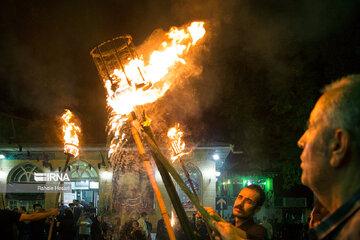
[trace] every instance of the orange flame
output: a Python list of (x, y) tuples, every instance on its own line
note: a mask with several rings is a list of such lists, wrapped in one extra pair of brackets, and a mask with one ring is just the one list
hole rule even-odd
[(76, 126), (76, 124), (72, 121), (74, 116), (72, 112), (70, 110), (66, 109), (65, 108), (65, 112), (62, 116), (63, 121), (64, 121), (63, 125), (64, 139), (65, 140), (64, 145), (64, 153), (72, 155), (75, 159), (79, 154), (79, 140), (78, 135), (81, 131), (80, 127)]
[(172, 128), (170, 128), (167, 134), (170, 140), (171, 160), (175, 161), (178, 158), (184, 155), (188, 154), (188, 152), (184, 152), (185, 148), (185, 144), (182, 140), (183, 133), (184, 132), (180, 131), (180, 124), (178, 123)]
[[(183, 57), (189, 50), (193, 46), (205, 35), (204, 22), (194, 22), (183, 28), (172, 27), (169, 32), (165, 34), (167, 40), (161, 43), (158, 50), (152, 52), (146, 65), (143, 60), (143, 56), (133, 59), (129, 59), (129, 63), (122, 69), (115, 69), (109, 74), (111, 79), (105, 80), (105, 87), (107, 91), (107, 104), (111, 111), (109, 123), (109, 133), (114, 135), (110, 146), (109, 155), (117, 149), (120, 145), (121, 139), (124, 139), (124, 135), (120, 136), (122, 126), (127, 119), (127, 115), (132, 112), (135, 106), (142, 105), (154, 102), (158, 99), (163, 96), (173, 83), (172, 78), (165, 81), (161, 81), (169, 72), (171, 67), (178, 63), (182, 64), (186, 63)], [(136, 87), (136, 84), (144, 83), (144, 80), (151, 82), (152, 87), (144, 91)]]

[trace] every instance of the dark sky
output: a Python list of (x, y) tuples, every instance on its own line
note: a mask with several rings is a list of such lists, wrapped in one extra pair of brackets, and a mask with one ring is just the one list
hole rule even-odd
[[(1, 2), (1, 33), (0, 48), (1, 52), (0, 77), (1, 83), (0, 112), (31, 121), (30, 127), (40, 125), (34, 122), (44, 119), (56, 120), (66, 106), (78, 115), (82, 123), (85, 140), (89, 143), (102, 143), (106, 140), (105, 125), (107, 118), (105, 103), (105, 92), (89, 53), (92, 48), (102, 42), (122, 34), (131, 34), (136, 45), (140, 45), (156, 28), (168, 29), (172, 26), (180, 26), (194, 20), (205, 20), (209, 31), (204, 42), (202, 55), (196, 61), (202, 65), (202, 75), (186, 80), (178, 91), (174, 89), (169, 93), (181, 96), (170, 98), (174, 101), (179, 100), (173, 118), (169, 118), (170, 124), (177, 118), (185, 122), (189, 131), (196, 131), (214, 141), (234, 141), (228, 125), (238, 121), (242, 128), (264, 128), (269, 123), (264, 123), (264, 116), (272, 115), (275, 104), (268, 106), (263, 102), (273, 98), (275, 102), (287, 101), (289, 91), (301, 102), (302, 96), (315, 101), (323, 84), (347, 74), (359, 72), (360, 49), (359, 44), (359, 1), (304, 1), (266, 0), (252, 1), (248, 0), (200, 1), (193, 0), (173, 1), (156, 0), (122, 1), (34, 1), (6, 0)], [(311, 106), (306, 105), (303, 110), (308, 114)], [(229, 119), (229, 112), (235, 112), (234, 119)], [(226, 121), (219, 121), (218, 114), (225, 117)], [(26, 141), (25, 137), (14, 141)]]

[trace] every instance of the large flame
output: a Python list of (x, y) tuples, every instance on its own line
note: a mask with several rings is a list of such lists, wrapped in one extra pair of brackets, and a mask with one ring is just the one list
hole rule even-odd
[[(153, 102), (165, 94), (173, 82), (168, 78), (166, 82), (162, 79), (168, 74), (171, 67), (178, 63), (185, 64), (184, 56), (189, 50), (193, 46), (205, 35), (204, 22), (194, 22), (182, 28), (172, 27), (169, 32), (164, 35), (168, 39), (162, 42), (156, 51), (152, 52), (149, 57), (148, 64), (143, 61), (143, 56), (130, 60), (128, 64), (124, 66), (124, 69), (115, 69), (109, 74), (111, 78), (105, 81), (105, 87), (107, 91), (107, 103), (111, 110), (111, 117), (109, 123), (110, 133), (114, 135), (109, 151), (109, 155), (117, 149), (124, 140), (124, 135), (121, 135), (121, 128), (123, 124), (127, 119), (127, 115), (132, 112), (135, 106), (142, 105)], [(136, 88), (136, 84), (144, 83), (144, 81), (151, 82), (152, 88), (145, 90)]]
[(170, 140), (170, 146), (171, 156), (171, 160), (174, 161), (178, 158), (184, 155), (189, 154), (189, 152), (184, 152), (185, 148), (185, 142), (182, 141), (183, 132), (180, 129), (180, 124), (178, 123), (172, 128), (170, 128), (167, 134)]
[(81, 131), (80, 127), (76, 125), (74, 121), (73, 120), (74, 116), (73, 114), (70, 110), (66, 109), (65, 108), (65, 112), (62, 116), (63, 121), (64, 145), (64, 153), (72, 155), (73, 157), (77, 157), (79, 154), (79, 140), (78, 135)]

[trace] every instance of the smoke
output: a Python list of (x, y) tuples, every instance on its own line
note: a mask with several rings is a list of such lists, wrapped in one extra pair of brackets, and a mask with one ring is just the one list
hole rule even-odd
[[(112, 1), (92, 2), (75, 2), (59, 1), (50, 7), (43, 3), (7, 1), (2, 9), (1, 19), (6, 23), (1, 26), (3, 33), (0, 47), (3, 54), (0, 72), (5, 90), (1, 97), (2, 109), (8, 110), (5, 105), (11, 106), (19, 112), (31, 111), (37, 115), (57, 116), (65, 107), (74, 108), (81, 113), (87, 138), (103, 142), (106, 118), (105, 93), (89, 55), (91, 48), (104, 41), (122, 34), (132, 34), (135, 43), (141, 43), (157, 28), (167, 29), (171, 26), (180, 26), (195, 20), (205, 20), (206, 35), (204, 40), (188, 58), (187, 70), (197, 73), (191, 76), (182, 71), (171, 91), (154, 105), (150, 115), (159, 117), (159, 122), (167, 122), (171, 126), (178, 120), (195, 136), (216, 141), (238, 141), (259, 142), (257, 137), (250, 141), (247, 136), (260, 136), (261, 129), (267, 129), (275, 121), (286, 116), (300, 116), (301, 120), (307, 114), (292, 112), (296, 101), (300, 101), (306, 106), (312, 106), (306, 99), (311, 99), (325, 82), (355, 72), (357, 68), (359, 33), (355, 26), (358, 21), (359, 2), (354, 0), (319, 2), (305, 0), (294, 2), (285, 1), (213, 0), (150, 1), (130, 2)], [(143, 46), (152, 44), (159, 40), (154, 39), (139, 47), (140, 53)]]
[[(360, 40), (356, 28), (359, 18), (357, 14), (359, 3), (353, 0), (328, 2), (299, 1), (295, 3), (284, 1), (190, 1), (184, 0), (174, 4), (172, 10), (175, 21), (181, 22), (199, 19), (206, 19), (206, 27), (210, 27), (210, 34), (206, 36), (206, 50), (195, 58), (202, 67), (201, 75), (185, 80), (164, 98), (158, 101), (158, 107), (167, 122), (184, 121), (186, 127), (200, 140), (233, 142), (242, 150), (246, 150), (254, 160), (268, 159), (272, 152), (291, 151), (297, 153), (296, 142), (321, 86), (325, 83), (354, 71), (359, 60), (356, 41)], [(279, 129), (288, 129), (287, 135)]]

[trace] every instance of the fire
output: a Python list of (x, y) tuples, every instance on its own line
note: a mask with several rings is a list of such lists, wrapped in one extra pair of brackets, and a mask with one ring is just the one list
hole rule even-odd
[(74, 116), (72, 112), (70, 110), (66, 109), (65, 108), (65, 112), (62, 116), (63, 121), (64, 121), (63, 125), (64, 139), (65, 140), (64, 145), (64, 153), (67, 154), (71, 154), (74, 158), (78, 156), (79, 154), (79, 140), (78, 135), (81, 131), (80, 127), (76, 126), (76, 125), (73, 120)]
[[(177, 63), (185, 64), (186, 62), (182, 57), (189, 49), (194, 44), (205, 35), (204, 22), (193, 22), (191, 25), (183, 29), (172, 27), (166, 35), (169, 40), (162, 42), (160, 49), (155, 51), (150, 55), (148, 64), (145, 63), (142, 56), (131, 60), (129, 62), (124, 68), (124, 70), (115, 68), (110, 76), (112, 79), (105, 80), (105, 87), (107, 90), (107, 103), (116, 114), (121, 115), (127, 115), (132, 111), (134, 106), (141, 105), (153, 102), (165, 94), (171, 85), (171, 81), (156, 86), (156, 83), (160, 81), (169, 71), (169, 68), (173, 66)], [(143, 91), (136, 88), (135, 85), (144, 81), (144, 78), (152, 83), (153, 87), (147, 91)], [(132, 84), (128, 85), (128, 80), (130, 80)], [(114, 90), (114, 85), (117, 88)]]
[(175, 223), (175, 220), (173, 210), (171, 213), (171, 218), (170, 223), (171, 221), (171, 226), (173, 227)]
[(188, 154), (188, 152), (184, 152), (185, 148), (185, 144), (182, 140), (183, 133), (180, 129), (180, 124), (178, 123), (172, 128), (170, 128), (167, 134), (170, 140), (171, 160), (175, 161), (178, 158), (184, 155)]
[[(118, 51), (125, 51), (126, 47), (111, 50), (105, 49), (105, 45), (111, 46), (111, 41), (105, 43), (94, 49), (91, 53), (103, 79), (107, 94), (107, 104), (111, 112), (110, 119), (108, 124), (109, 132), (113, 137), (110, 148), (109, 155), (118, 148), (120, 143), (124, 136), (121, 136), (121, 130), (123, 125), (127, 120), (127, 116), (133, 111), (134, 107), (154, 102), (165, 94), (172, 84), (174, 79), (163, 79), (172, 70), (171, 68), (177, 64), (186, 64), (184, 57), (191, 47), (195, 45), (205, 34), (204, 22), (192, 22), (191, 24), (181, 28), (173, 27), (165, 35), (166, 40), (161, 43), (149, 56), (137, 56), (135, 49), (131, 50), (131, 36), (124, 36), (123, 39), (130, 39), (126, 45), (128, 49), (125, 54), (126, 58), (119, 58), (120, 55)], [(101, 52), (100, 47), (104, 46), (105, 51)], [(112, 55), (117, 57), (113, 59), (108, 61)], [(122, 66), (116, 68), (114, 63)], [(143, 59), (147, 59), (146, 63)]]

